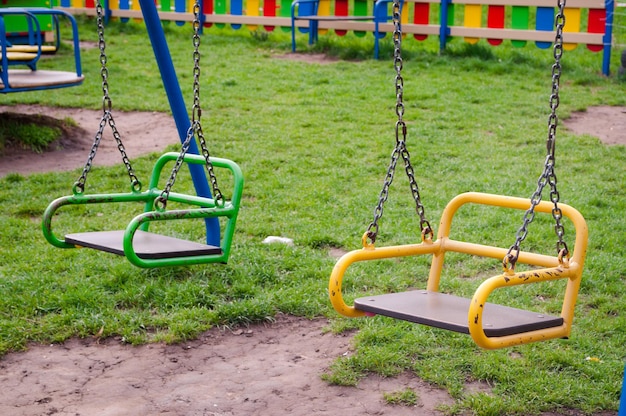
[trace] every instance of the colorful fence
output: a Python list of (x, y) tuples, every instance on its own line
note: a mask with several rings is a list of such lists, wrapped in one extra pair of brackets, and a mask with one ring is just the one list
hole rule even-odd
[[(482, 39), (495, 46), (507, 41), (519, 48), (531, 43), (540, 48), (549, 48), (554, 40), (554, 21), (556, 0), (405, 0), (402, 15), (402, 32), (419, 41), (425, 40), (430, 36), (437, 36), (442, 51), (451, 38), (463, 38), (466, 42), (475, 43)], [(564, 48), (570, 50), (584, 44), (591, 52), (603, 52), (602, 72), (609, 75), (614, 0), (567, 0)], [(205, 26), (229, 26), (234, 29), (246, 27), (250, 30), (263, 29), (270, 32), (278, 28), (290, 32), (291, 0), (203, 0)], [(319, 0), (319, 14), (343, 16), (352, 15), (372, 15), (374, 4), (373, 0)], [(160, 0), (158, 7), (161, 20), (183, 24), (192, 20), (191, 10), (195, 0)], [(374, 31), (374, 22), (338, 19), (319, 22), (319, 29), (323, 34), (332, 29), (336, 35), (342, 36), (351, 31), (360, 36)], [(125, 19), (142, 17), (137, 0), (110, 0), (107, 12), (109, 16)], [(95, 14), (94, 0), (60, 0), (60, 7), (74, 14)], [(379, 31), (386, 32), (394, 31), (391, 23), (380, 24)], [(309, 23), (299, 20), (297, 27), (305, 27)]]

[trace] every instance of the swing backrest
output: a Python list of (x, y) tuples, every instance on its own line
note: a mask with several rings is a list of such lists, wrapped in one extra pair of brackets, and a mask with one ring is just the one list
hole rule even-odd
[[(492, 258), (502, 260), (508, 252), (508, 248), (503, 248), (459, 241), (450, 238), (453, 219), (459, 208), (466, 204), (475, 204), (514, 209), (525, 211), (531, 206), (529, 199), (482, 193), (468, 192), (457, 196), (448, 203), (442, 214), (437, 236), (437, 242), (440, 250), (434, 252), (428, 282), (427, 290), (438, 291), (441, 273), (444, 262), (444, 256), (447, 251)], [(559, 203), (559, 207), (562, 211), (564, 216), (569, 218), (575, 227), (576, 235), (573, 253), (569, 261), (569, 268), (571, 273), (577, 275), (581, 274), (586, 254), (588, 233), (585, 220), (577, 210), (563, 203)], [(551, 268), (559, 266), (559, 261), (557, 257), (521, 251), (519, 258), (520, 263), (541, 267)], [(534, 211), (544, 213), (551, 213), (554, 206), (551, 202), (541, 201)]]

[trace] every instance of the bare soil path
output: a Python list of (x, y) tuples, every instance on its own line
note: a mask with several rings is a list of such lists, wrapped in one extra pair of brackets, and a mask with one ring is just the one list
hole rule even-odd
[[(119, 339), (74, 339), (58, 345), (34, 346), (26, 352), (9, 354), (0, 361), (0, 415), (183, 415), (187, 416), (204, 415), (355, 415), (441, 415), (434, 408), (440, 404), (453, 402), (446, 392), (434, 388), (413, 376), (404, 374), (396, 378), (383, 379), (377, 376), (366, 377), (357, 388), (332, 386), (321, 380), (320, 375), (337, 357), (351, 353), (350, 336), (339, 336), (323, 332), (325, 320), (308, 320), (280, 315), (274, 323), (254, 325), (236, 330), (212, 329), (193, 341), (178, 345), (151, 344), (135, 347), (123, 344)], [(398, 392), (410, 387), (421, 397), (417, 407), (392, 406), (384, 402), (383, 392)]]

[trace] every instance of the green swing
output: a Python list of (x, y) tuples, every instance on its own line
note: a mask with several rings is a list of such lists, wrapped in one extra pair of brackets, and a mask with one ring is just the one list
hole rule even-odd
[[(145, 268), (212, 263), (227, 263), (229, 256), (243, 190), (243, 175), (239, 166), (234, 162), (226, 159), (210, 157), (200, 122), (201, 111), (199, 100), (199, 26), (199, 4), (194, 6), (194, 101), (192, 119), (180, 153), (170, 152), (161, 156), (154, 166), (147, 191), (142, 191), (142, 185), (135, 174), (114, 121), (108, 89), (102, 5), (98, 2), (97, 11), (102, 68), (103, 104), (103, 115), (86, 163), (80, 176), (72, 188), (73, 194), (56, 199), (45, 209), (42, 225), (43, 233), (48, 242), (58, 248), (73, 248), (84, 247), (125, 256), (134, 265)], [(60, 207), (71, 205), (127, 203), (144, 202), (144, 212), (134, 217), (124, 230), (86, 232), (69, 234), (60, 239), (52, 230), (52, 221)], [(110, 127), (130, 179), (130, 193), (84, 194), (86, 180), (107, 123)], [(203, 219), (225, 217), (226, 223), (219, 247), (150, 232), (148, 228), (151, 222), (193, 219)], [(171, 192), (179, 170), (183, 163), (205, 165), (212, 188), (212, 198), (188, 195)], [(225, 200), (218, 186), (214, 168), (229, 170), (233, 180), (232, 196), (229, 201)], [(169, 179), (162, 190), (157, 187), (164, 165), (174, 162)], [(202, 155), (188, 154), (188, 149), (195, 136), (199, 139)], [(185, 205), (185, 209), (166, 210), (168, 200)]]

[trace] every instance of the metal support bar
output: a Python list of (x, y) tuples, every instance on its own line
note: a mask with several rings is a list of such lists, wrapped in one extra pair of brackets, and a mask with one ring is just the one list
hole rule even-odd
[(450, 35), (450, 30), (448, 26), (448, 14), (449, 10), (448, 10), (451, 0), (441, 0), (440, 13), (440, 26), (439, 30), (440, 52), (441, 53), (445, 50), (448, 36)]
[(612, 36), (613, 25), (614, 15), (614, 0), (606, 0), (605, 6), (606, 14), (605, 32), (603, 40), (604, 49), (603, 52), (603, 62), (602, 71), (605, 76), (610, 76), (610, 60), (611, 56)]
[(624, 380), (622, 383), (622, 396), (620, 400), (619, 411), (620, 412), (616, 415), (619, 416), (626, 416), (626, 367), (624, 367)]

